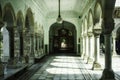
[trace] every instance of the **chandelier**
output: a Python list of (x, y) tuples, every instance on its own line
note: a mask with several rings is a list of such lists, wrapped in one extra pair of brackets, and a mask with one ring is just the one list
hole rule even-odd
[(57, 23), (62, 23), (63, 21), (61, 17), (60, 10), (60, 0), (58, 0), (58, 14)]

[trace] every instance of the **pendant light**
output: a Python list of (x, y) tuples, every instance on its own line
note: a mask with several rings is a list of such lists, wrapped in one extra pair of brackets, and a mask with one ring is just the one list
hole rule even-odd
[(62, 23), (63, 21), (61, 17), (60, 10), (60, 0), (58, 0), (58, 14), (57, 23)]

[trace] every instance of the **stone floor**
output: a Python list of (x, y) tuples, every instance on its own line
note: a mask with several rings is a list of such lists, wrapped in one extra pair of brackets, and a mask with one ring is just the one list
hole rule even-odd
[[(87, 64), (86, 62), (87, 61), (80, 58), (82, 57), (74, 56), (50, 56), (47, 62), (29, 79), (32, 80), (99, 80), (102, 74), (104, 67), (104, 55), (103, 55), (101, 56), (100, 57), (100, 63), (102, 66), (102, 68), (97, 70), (91, 70), (92, 68), (92, 63)], [(116, 77), (116, 80), (119, 80), (120, 78), (120, 64), (118, 64), (118, 61), (120, 61), (120, 57), (118, 56), (114, 56), (116, 57), (112, 57), (113, 62), (112, 60), (113, 69), (115, 73)]]
[(91, 71), (91, 67), (90, 65), (85, 63), (80, 57), (76, 56), (52, 56), (43, 66), (43, 67), (38, 70), (31, 78), (30, 80), (99, 80), (99, 79), (101, 76), (102, 72), (101, 70), (97, 70), (97, 73), (92, 70)]

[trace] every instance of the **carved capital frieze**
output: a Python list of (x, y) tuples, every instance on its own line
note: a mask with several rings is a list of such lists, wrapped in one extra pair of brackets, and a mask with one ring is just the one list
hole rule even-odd
[(106, 34), (111, 34), (114, 28), (114, 21), (115, 20), (111, 19), (107, 18), (109, 19), (105, 19), (103, 25), (104, 23), (103, 29), (103, 33)]

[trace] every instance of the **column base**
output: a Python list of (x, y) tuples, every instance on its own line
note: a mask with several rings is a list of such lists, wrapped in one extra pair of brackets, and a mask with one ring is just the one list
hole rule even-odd
[(83, 60), (84, 58), (84, 54), (85, 56), (84, 52), (81, 57)]
[(100, 63), (96, 62), (94, 62), (93, 65), (92, 70), (99, 69), (101, 69), (101, 67)]
[(102, 76), (100, 80), (115, 80), (115, 76), (113, 70), (111, 69), (104, 69), (103, 74), (102, 72)]
[(118, 56), (116, 52), (113, 52), (112, 55), (114, 57)]
[(85, 53), (83, 56), (83, 60), (85, 60), (87, 57)]
[(88, 64), (93, 62), (93, 59), (89, 57), (88, 56), (87, 63)]

